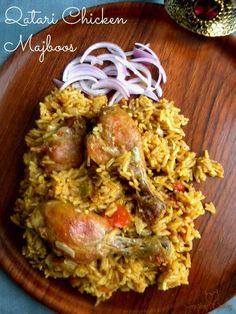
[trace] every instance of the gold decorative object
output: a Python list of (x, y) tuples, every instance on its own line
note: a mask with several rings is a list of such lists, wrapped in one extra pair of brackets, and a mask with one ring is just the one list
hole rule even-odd
[(169, 15), (179, 24), (185, 28), (193, 32), (197, 33), (201, 35), (212, 37), (219, 36), (223, 36), (227, 35), (236, 31), (236, 0), (165, 0), (165, 7)]

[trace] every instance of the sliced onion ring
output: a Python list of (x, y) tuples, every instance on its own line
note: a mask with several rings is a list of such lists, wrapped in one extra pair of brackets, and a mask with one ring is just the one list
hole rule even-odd
[(80, 81), (80, 85), (82, 90), (87, 94), (92, 96), (96, 96), (105, 95), (110, 92), (110, 89), (95, 89), (88, 85), (89, 84), (85, 81)]
[(99, 42), (89, 47), (84, 53), (81, 58), (81, 61), (79, 62), (83, 63), (86, 57), (94, 50), (104, 48), (108, 49), (112, 49), (114, 51), (118, 53), (118, 55), (125, 59), (126, 59), (125, 53), (124, 52), (118, 45), (108, 42)]
[[(155, 52), (150, 49), (149, 44), (145, 44), (136, 43), (133, 50), (125, 52), (116, 44), (108, 42), (100, 42), (91, 46), (85, 51), (83, 55), (76, 58), (68, 63), (63, 73), (63, 82), (57, 80), (53, 80), (56, 86), (63, 89), (71, 85), (81, 90), (88, 95), (94, 96), (103, 95), (109, 95), (109, 105), (120, 101), (121, 97), (127, 99), (132, 95), (144, 95), (156, 101), (162, 96), (161, 82), (166, 83), (166, 74)], [(106, 49), (105, 53), (93, 55), (93, 51), (99, 49)], [(154, 77), (150, 70), (153, 66), (158, 70)]]
[(113, 96), (111, 98), (108, 104), (108, 106), (112, 106), (114, 104), (119, 103), (119, 101), (123, 98), (122, 93), (121, 95), (119, 91), (118, 91), (116, 92), (115, 92)]
[(99, 82), (92, 85), (92, 88), (96, 88), (94, 89), (100, 88), (104, 88), (109, 87), (107, 88), (113, 89), (118, 91), (126, 98), (130, 97), (130, 96), (129, 92), (124, 83), (121, 82), (113, 78), (109, 78), (101, 80)]
[(94, 82), (97, 83), (98, 81), (97, 79), (91, 76), (84, 75), (80, 75), (82, 76), (75, 77), (70, 80), (69, 80), (64, 83), (63, 84), (60, 88), (61, 88), (61, 90), (65, 89), (65, 88), (74, 83), (77, 82), (86, 80), (91, 81), (94, 83)]
[[(64, 70), (62, 80), (64, 81), (68, 79), (68, 75), (70, 72), (75, 66), (75, 65), (80, 64), (81, 58), (82, 57), (77, 57), (70, 62), (69, 62)], [(103, 63), (102, 61), (98, 60), (96, 56), (87, 56), (84, 61), (84, 62), (88, 63), (92, 63), (90, 64), (93, 65), (97, 64), (102, 65)]]

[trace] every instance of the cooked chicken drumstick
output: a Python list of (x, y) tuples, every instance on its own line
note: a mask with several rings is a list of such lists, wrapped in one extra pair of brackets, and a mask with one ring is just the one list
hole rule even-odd
[(106, 218), (94, 213), (79, 213), (73, 205), (55, 200), (43, 204), (34, 210), (28, 222), (50, 245), (54, 250), (58, 251), (64, 255), (69, 257), (77, 262), (83, 263), (90, 262), (94, 260), (114, 254), (136, 257), (147, 259), (148, 258), (152, 259), (158, 256), (162, 261), (166, 261), (170, 253), (171, 246), (168, 240), (154, 236), (143, 238), (129, 238), (120, 236), (112, 232), (113, 229)]
[(46, 171), (50, 172), (54, 170), (57, 171), (66, 170), (71, 168), (80, 166), (83, 161), (82, 146), (84, 139), (86, 131), (86, 124), (84, 118), (78, 118), (76, 119), (70, 118), (66, 120), (66, 125), (61, 127), (54, 132), (41, 146), (36, 147), (32, 147), (31, 150), (48, 156), (51, 163), (43, 164)]
[(137, 179), (142, 191), (142, 196), (138, 194), (136, 197), (140, 206), (144, 210), (152, 210), (152, 215), (157, 216), (165, 207), (162, 201), (157, 196), (154, 187), (147, 176), (145, 159), (142, 144), (141, 135), (134, 121), (127, 112), (118, 107), (110, 108), (104, 111), (100, 118), (98, 126), (100, 131), (89, 135), (87, 138), (87, 150), (89, 158), (91, 159), (99, 165), (107, 162), (112, 158), (120, 157), (124, 152), (131, 152), (132, 156), (130, 161), (129, 168), (133, 178)]

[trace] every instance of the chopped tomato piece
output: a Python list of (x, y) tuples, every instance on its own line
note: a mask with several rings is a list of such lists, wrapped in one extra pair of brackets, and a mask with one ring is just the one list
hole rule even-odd
[(70, 280), (70, 284), (73, 286), (77, 284), (79, 280), (79, 279), (75, 277), (71, 277)]
[(175, 192), (185, 192), (185, 188), (183, 184), (179, 182), (175, 182), (177, 183), (174, 183), (173, 187)]
[(172, 195), (169, 195), (169, 200), (175, 202), (176, 202), (176, 198), (174, 194), (170, 194)]
[(55, 266), (59, 266), (58, 265), (60, 266), (62, 263), (62, 259), (55, 256), (55, 257), (52, 258), (52, 262)]
[(108, 293), (112, 290), (110, 288), (103, 286), (99, 288), (100, 291), (104, 293)]
[(155, 258), (158, 265), (160, 265), (162, 262), (162, 258), (160, 256), (156, 256)]
[(115, 213), (109, 218), (108, 217), (109, 223), (110, 223), (112, 227), (117, 228), (122, 228), (127, 226), (130, 225), (131, 221), (131, 217), (126, 207), (122, 205), (117, 205), (117, 209)]

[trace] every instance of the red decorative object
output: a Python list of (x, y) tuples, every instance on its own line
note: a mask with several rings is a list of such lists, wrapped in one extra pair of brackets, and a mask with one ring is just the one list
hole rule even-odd
[(195, 15), (199, 18), (209, 20), (215, 18), (219, 13), (221, 9), (221, 6), (217, 1), (213, 0), (196, 0), (193, 7)]

